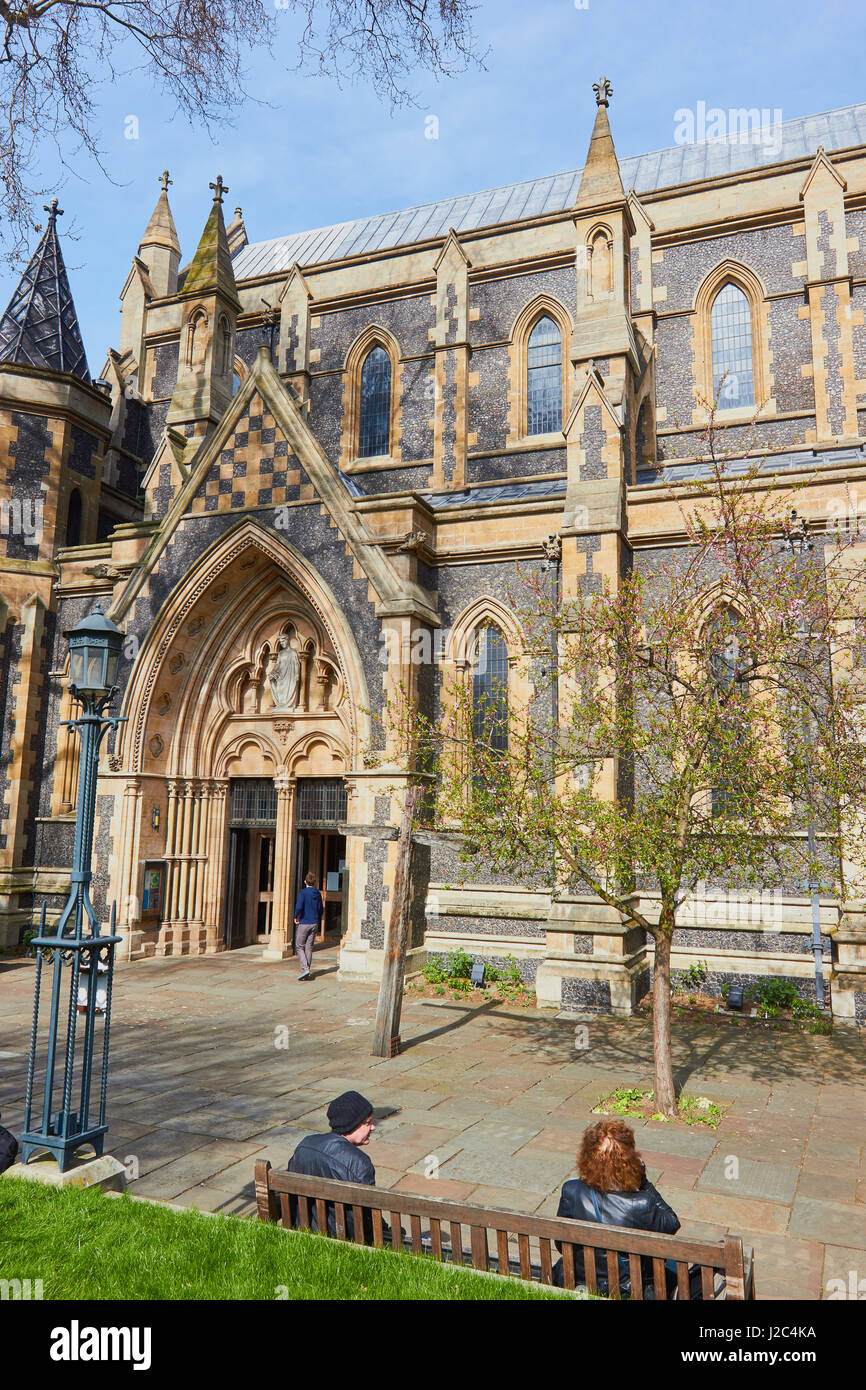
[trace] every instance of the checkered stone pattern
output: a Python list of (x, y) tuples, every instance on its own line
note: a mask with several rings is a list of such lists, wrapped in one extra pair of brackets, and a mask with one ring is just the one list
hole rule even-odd
[(193, 508), (210, 512), (222, 512), (257, 507), (271, 507), (298, 500), (300, 496), (300, 468), (272, 415), (265, 410), (259, 397), (253, 399), (248, 416), (241, 420), (227, 447), (223, 450), (193, 500)]

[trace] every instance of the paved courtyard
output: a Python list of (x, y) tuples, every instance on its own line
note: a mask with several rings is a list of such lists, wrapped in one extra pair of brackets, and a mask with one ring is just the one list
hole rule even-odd
[[(587, 1048), (576, 1048), (575, 1022), (501, 1004), (472, 1009), (459, 1002), (406, 998), (403, 1014), (404, 1053), (390, 1062), (369, 1056), (376, 1001), (374, 986), (338, 984), (335, 948), (316, 952), (313, 984), (298, 984), (296, 963), (266, 964), (255, 948), (209, 958), (149, 960), (118, 969), (112, 1025), (109, 1150), (138, 1168), (131, 1192), (229, 1214), (253, 1211), (253, 1162), (261, 1156), (282, 1167), (303, 1133), (325, 1129), (328, 1100), (344, 1089), (360, 1089), (376, 1106), (378, 1127), (369, 1149), (381, 1186), (542, 1213), (555, 1213), (560, 1186), (573, 1172), (575, 1147), (599, 1093), (618, 1084), (651, 1084), (651, 1033), (644, 1021), (601, 1018), (588, 1024)], [(674, 1053), (679, 1076), (690, 1092), (733, 1101), (719, 1129), (634, 1122), (650, 1176), (681, 1218), (683, 1235), (714, 1238), (730, 1229), (756, 1248), (756, 1287), (760, 1298), (819, 1298), (831, 1278), (866, 1280), (866, 1036), (847, 1028), (828, 1038), (676, 1024)], [(0, 1109), (7, 1127), (22, 1127), (27, 1042), (32, 1003), (33, 963), (0, 962)], [(738, 1160), (738, 1178), (729, 1177), (731, 1156)]]

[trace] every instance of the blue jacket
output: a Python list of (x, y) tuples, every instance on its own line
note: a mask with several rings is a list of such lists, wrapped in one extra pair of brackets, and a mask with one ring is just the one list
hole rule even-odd
[(305, 886), (300, 891), (295, 908), (294, 916), (300, 923), (307, 923), (320, 922), (324, 913), (324, 906), (321, 894), (317, 888)]

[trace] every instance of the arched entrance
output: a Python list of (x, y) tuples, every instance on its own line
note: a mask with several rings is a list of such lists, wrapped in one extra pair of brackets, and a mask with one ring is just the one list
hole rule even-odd
[(205, 553), (166, 601), (140, 653), (124, 701), (125, 724), (114, 767), (125, 775), (123, 799), (116, 814), (115, 888), (132, 955), (201, 953), (261, 942), (268, 958), (278, 959), (291, 951), (293, 894), (306, 864), (320, 879), (332, 929), (345, 932), (351, 913), (349, 886), (360, 840), (342, 836), (337, 826), (361, 817), (353, 791), (360, 749), (367, 737), (367, 690), (356, 642), (331, 590), (305, 558), (277, 536), (245, 520)]

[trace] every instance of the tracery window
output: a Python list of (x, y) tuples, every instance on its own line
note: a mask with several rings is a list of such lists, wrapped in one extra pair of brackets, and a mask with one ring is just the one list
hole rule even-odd
[(359, 457), (374, 457), (388, 454), (390, 443), (391, 390), (391, 362), (388, 354), (382, 346), (376, 345), (367, 355), (362, 366), (360, 384)]
[(562, 426), (562, 342), (560, 330), (552, 318), (546, 315), (538, 320), (529, 337), (527, 349), (527, 435), (542, 434), (560, 430)]
[(727, 282), (713, 300), (710, 317), (711, 323), (713, 399), (717, 399), (721, 410), (754, 405), (754, 378), (751, 305), (747, 296), (734, 282)]
[(494, 753), (506, 752), (508, 744), (508, 650), (503, 634), (496, 626), (488, 625), (479, 631), (472, 676), (473, 737)]

